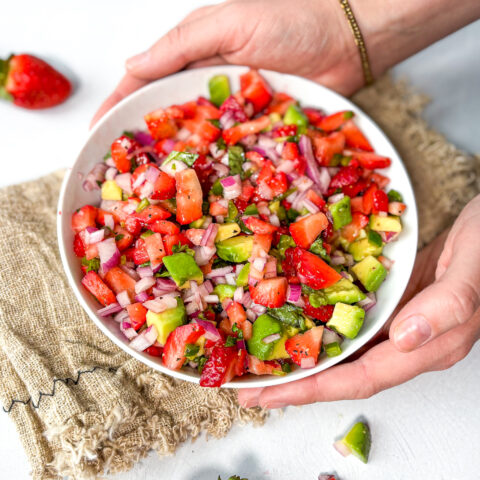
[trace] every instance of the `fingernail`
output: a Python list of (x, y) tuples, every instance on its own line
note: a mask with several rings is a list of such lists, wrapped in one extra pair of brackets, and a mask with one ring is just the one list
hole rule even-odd
[(411, 351), (425, 343), (431, 337), (431, 328), (425, 317), (421, 315), (415, 315), (407, 318), (396, 327), (394, 333), (394, 341), (397, 347), (404, 351)]
[(278, 401), (267, 401), (263, 405), (259, 405), (263, 408), (268, 409), (277, 409), (286, 407), (287, 405), (286, 403)]
[(258, 406), (259, 396), (260, 398), (260, 392), (253, 392), (251, 393), (247, 390), (240, 393), (241, 397), (239, 400), (242, 407), (247, 408)]
[(150, 51), (148, 50), (146, 51), (141, 53), (126, 60), (126, 66), (128, 70), (133, 70), (139, 67), (140, 67), (146, 63), (150, 60)]

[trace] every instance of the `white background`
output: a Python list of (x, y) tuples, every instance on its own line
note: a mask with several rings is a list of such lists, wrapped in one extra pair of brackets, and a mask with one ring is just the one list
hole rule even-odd
[[(128, 473), (114, 477), (123, 480), (143, 479), (216, 480), (219, 473), (224, 479), (236, 473), (254, 480), (315, 480), (320, 472), (336, 471), (342, 480), (425, 479), (472, 480), (480, 478), (480, 416), (478, 405), (480, 390), (480, 349), (477, 345), (467, 359), (448, 371), (424, 375), (405, 385), (380, 394), (369, 400), (340, 402), (288, 409), (281, 415), (275, 412), (263, 428), (235, 427), (227, 438), (219, 440), (201, 438), (180, 448), (175, 456), (162, 459), (153, 454)], [(75, 80), (75, 94), (63, 105), (51, 110), (34, 112), (17, 109), (6, 103), (0, 103), (0, 186), (31, 179), (72, 163), (86, 134), (90, 119), (101, 102), (112, 89), (122, 74), (124, 59), (146, 48), (192, 9), (204, 2), (190, 0), (164, 1), (95, 1), (69, 2), (62, 0), (22, 1), (2, 3), (2, 27), (0, 31), (0, 57), (6, 57), (11, 52), (27, 52), (37, 54), (49, 60)], [(479, 88), (480, 80), (480, 21), (399, 65), (394, 74), (406, 77), (434, 100), (425, 113), (428, 121), (458, 145), (470, 151), (480, 152), (479, 122), (480, 102)], [(332, 440), (342, 433), (360, 415), (366, 416), (372, 428), (374, 444), (369, 465), (365, 466), (353, 458), (344, 459), (331, 448)], [(6, 414), (0, 413), (0, 479), (28, 479), (29, 466), (14, 429)]]

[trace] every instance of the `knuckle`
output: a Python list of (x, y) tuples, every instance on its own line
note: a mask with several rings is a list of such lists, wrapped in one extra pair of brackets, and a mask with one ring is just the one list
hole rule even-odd
[(473, 342), (465, 342), (465, 339), (459, 337), (458, 341), (451, 344), (448, 352), (443, 358), (439, 366), (439, 370), (443, 370), (448, 369), (452, 367), (464, 359), (470, 352), (473, 346)]
[(451, 306), (456, 321), (458, 325), (464, 324), (473, 316), (479, 301), (479, 294), (474, 286), (470, 282), (464, 281), (451, 291)]
[(367, 399), (378, 393), (381, 389), (378, 383), (374, 377), (370, 374), (368, 366), (362, 359), (359, 359), (361, 370), (360, 378), (357, 381), (357, 386), (353, 396), (353, 398), (358, 399)]

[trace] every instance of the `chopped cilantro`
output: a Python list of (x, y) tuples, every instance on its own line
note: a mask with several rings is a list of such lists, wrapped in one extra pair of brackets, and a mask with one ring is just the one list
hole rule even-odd
[(196, 160), (199, 156), (200, 155), (188, 152), (181, 152), (173, 150), (168, 156), (163, 163), (165, 164), (172, 160), (178, 160), (183, 162), (190, 167), (192, 167)]
[(245, 160), (243, 148), (238, 145), (228, 147), (228, 161), (230, 169), (230, 174), (232, 175), (241, 174), (243, 170), (242, 171), (242, 166)]
[(123, 234), (117, 234), (115, 237), (115, 241), (119, 241), (123, 239), (125, 235)]
[(226, 223), (230, 223), (235, 222), (236, 219), (239, 213), (238, 209), (237, 208), (232, 200), (229, 200), (228, 207), (228, 214), (225, 220)]
[(293, 248), (297, 246), (296, 245), (295, 242), (291, 236), (282, 234), (276, 248), (280, 255), (283, 261), (284, 258), (285, 260), (285, 250), (291, 247)]
[(216, 142), (216, 145), (219, 150), (224, 150), (228, 147), (227, 146), (223, 138), (221, 137), (220, 136)]
[(97, 272), (99, 270), (100, 266), (100, 262), (99, 258), (95, 258), (88, 260), (84, 256), (81, 261), (82, 265), (86, 267), (86, 272), (93, 271)]
[(225, 342), (225, 345), (226, 347), (235, 346), (236, 344), (237, 339), (235, 337), (229, 336), (228, 336)]
[(222, 128), (221, 127), (220, 123), (218, 119), (207, 119), (207, 121), (208, 121), (213, 125), (218, 128)]
[(138, 213), (142, 212), (145, 208), (149, 206), (150, 204), (149, 200), (146, 198), (144, 198), (139, 204), (136, 209), (136, 213)]
[(110, 151), (108, 152), (104, 155), (103, 160), (105, 161), (110, 158), (111, 158), (111, 153)]
[(188, 357), (195, 357), (195, 355), (199, 352), (200, 348), (199, 345), (193, 344), (187, 344), (185, 348), (185, 356)]
[(243, 331), (238, 327), (237, 323), (234, 323), (232, 327), (232, 332), (237, 333), (237, 338), (239, 339), (243, 339)]
[(376, 246), (381, 247), (383, 244), (382, 238), (380, 234), (378, 232), (371, 230), (369, 230), (367, 234), (368, 239), (369, 243), (376, 245)]
[(213, 184), (210, 191), (210, 194), (218, 196), (222, 196), (223, 194), (223, 187), (221, 183), (220, 184), (220, 179), (217, 179)]
[(132, 139), (134, 139), (134, 133), (130, 131), (123, 131), (122, 135), (126, 136)]
[(292, 370), (291, 365), (288, 363), (283, 363), (282, 366), (282, 371), (286, 373), (290, 373)]
[(291, 326), (303, 329), (305, 326), (305, 318), (303, 314), (303, 309), (299, 307), (290, 304), (286, 304), (279, 308), (268, 309), (268, 314), (279, 320), (284, 323)]
[(244, 215), (255, 215), (259, 213), (256, 204), (252, 204), (250, 205), (249, 205), (245, 208)]
[(401, 194), (397, 191), (393, 189), (391, 189), (387, 194), (389, 201), (392, 202), (396, 201), (399, 202), (403, 202), (403, 198)]
[(291, 223), (295, 221), (295, 220), (300, 214), (301, 213), (292, 208), (291, 208), (286, 211), (286, 213), (287, 221)]
[(142, 264), (138, 265), (140, 267), (144, 267), (149, 266), (152, 264), (150, 263), (152, 262), (148, 261)]
[(323, 259), (327, 261), (330, 261), (330, 257), (327, 252), (324, 246), (323, 245), (323, 241), (321, 237), (319, 237), (314, 241), (309, 250), (313, 253), (319, 256)]
[(196, 255), (194, 250), (189, 248), (188, 245), (183, 245), (179, 242), (178, 244), (172, 246), (172, 253), (177, 253), (184, 252), (192, 256)]
[(154, 232), (150, 230), (148, 230), (144, 232), (139, 236), (143, 239), (144, 239), (152, 235), (153, 235)]
[(198, 366), (198, 372), (201, 374), (205, 365), (206, 361), (207, 363), (207, 358), (204, 356), (202, 356), (197, 358)]

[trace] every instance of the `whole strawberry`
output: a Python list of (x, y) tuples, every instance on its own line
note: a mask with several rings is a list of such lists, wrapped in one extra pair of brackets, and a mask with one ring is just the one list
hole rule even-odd
[(52, 107), (61, 103), (70, 95), (72, 88), (70, 81), (64, 76), (44, 61), (34, 56), (27, 54), (13, 55), (6, 60), (0, 60), (0, 97), (4, 98), (11, 101), (18, 106), (29, 109), (40, 109)]

